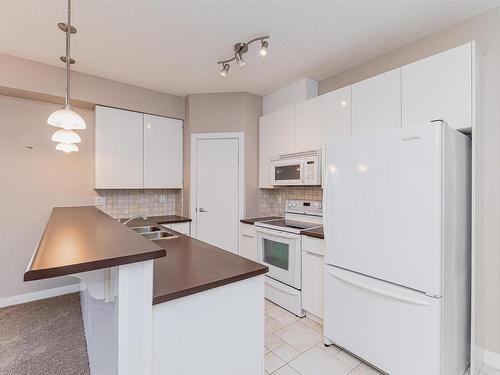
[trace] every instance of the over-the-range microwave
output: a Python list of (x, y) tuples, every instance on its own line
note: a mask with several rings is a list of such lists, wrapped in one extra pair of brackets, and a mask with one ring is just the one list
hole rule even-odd
[(271, 165), (272, 181), (273, 185), (321, 185), (321, 168), (320, 164), (321, 158), (321, 149), (313, 150), (313, 151), (301, 152), (290, 154), (285, 154), (273, 157), (271, 157)]

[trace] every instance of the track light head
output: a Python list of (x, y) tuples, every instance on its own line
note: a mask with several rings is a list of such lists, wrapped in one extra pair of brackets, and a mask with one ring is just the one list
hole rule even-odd
[(222, 77), (226, 77), (229, 71), (230, 66), (229, 63), (224, 63), (222, 68), (220, 72), (220, 74)]
[(237, 66), (240, 68), (246, 65), (246, 63), (241, 56), (240, 53), (236, 53), (235, 55), (236, 63), (237, 61)]
[(268, 50), (268, 42), (264, 40), (262, 40), (261, 43), (260, 55), (263, 56), (267, 56)]

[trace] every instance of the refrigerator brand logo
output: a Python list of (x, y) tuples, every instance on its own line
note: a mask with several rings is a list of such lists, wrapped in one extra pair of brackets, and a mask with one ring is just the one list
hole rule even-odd
[(422, 137), (416, 136), (412, 136), (414, 137), (407, 137), (401, 139), (404, 141), (412, 141), (420, 139)]

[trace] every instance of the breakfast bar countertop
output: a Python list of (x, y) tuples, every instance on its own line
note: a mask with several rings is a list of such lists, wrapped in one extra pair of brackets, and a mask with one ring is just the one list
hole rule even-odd
[(28, 281), (63, 276), (150, 260), (154, 260), (153, 304), (157, 304), (249, 278), (267, 273), (269, 267), (169, 229), (164, 229), (175, 236), (168, 239), (149, 240), (127, 227), (167, 224), (189, 222), (189, 219), (174, 215), (149, 217), (145, 220), (135, 219), (124, 225), (93, 206), (83, 207), (62, 207), (54, 208), (50, 216), (43, 234), (31, 261), (24, 275), (24, 280)]
[(93, 206), (82, 206), (78, 207), (57, 207), (52, 210), (45, 229), (29, 265), (24, 275), (24, 281), (36, 280), (68, 275), (100, 269), (107, 268), (165, 257), (166, 251), (158, 245), (136, 233)]

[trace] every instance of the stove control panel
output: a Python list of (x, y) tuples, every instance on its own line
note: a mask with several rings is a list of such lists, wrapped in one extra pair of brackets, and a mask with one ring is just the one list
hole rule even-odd
[(286, 200), (285, 213), (296, 213), (308, 215), (318, 216), (322, 216), (322, 201), (316, 201), (294, 200)]

